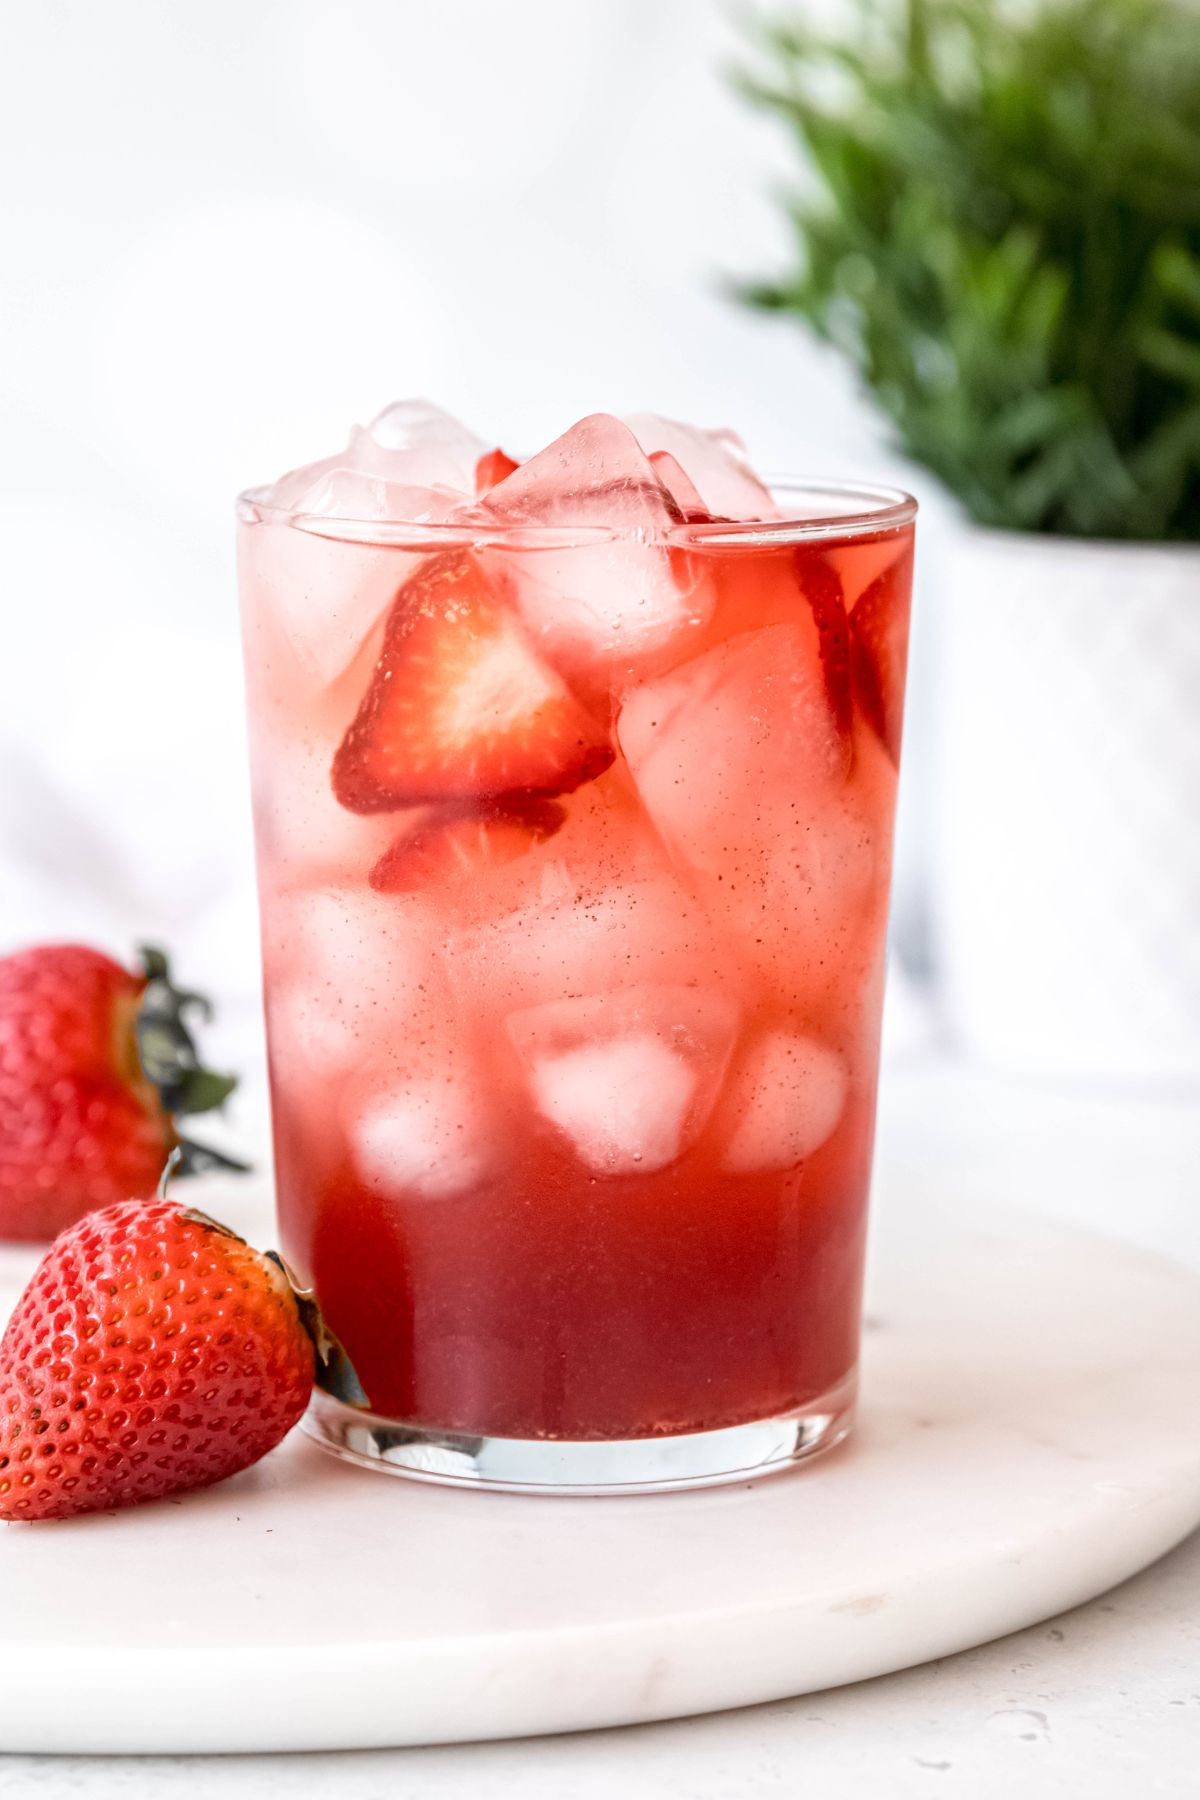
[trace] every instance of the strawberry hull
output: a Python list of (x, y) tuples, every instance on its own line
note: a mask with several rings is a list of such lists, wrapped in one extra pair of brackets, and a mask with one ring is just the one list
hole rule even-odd
[[(476, 550), (420, 554), (420, 542), (374, 546), (375, 664), (351, 663), (331, 688), (288, 640), (297, 612), (260, 539), (287, 526), (246, 519), (243, 578), (277, 1178), (283, 1241), (349, 1356), (388, 1462), (405, 1464), (396, 1443), (440, 1440), (628, 1446), (791, 1420), (797, 1456), (845, 1432), (856, 1369), (912, 534), (907, 518), (806, 539), (802, 528), (767, 522), (740, 544), (689, 524), (578, 548), (492, 531)], [(676, 521), (676, 498), (645, 496), (659, 469), (682, 491), (690, 473), (658, 446), (619, 484), (626, 429), (591, 420), (584, 437), (603, 446), (605, 488)], [(336, 559), (322, 537), (308, 606), (337, 607)], [(713, 1455), (686, 1479), (728, 1480), (748, 1464)], [(346, 544), (348, 579), (364, 590), (363, 543)], [(710, 487), (734, 453), (706, 439)], [(611, 1485), (658, 1485), (635, 1463)], [(547, 477), (533, 458), (519, 477), (532, 494)], [(303, 824), (318, 824), (306, 864)], [(604, 583), (628, 581), (636, 605)]]

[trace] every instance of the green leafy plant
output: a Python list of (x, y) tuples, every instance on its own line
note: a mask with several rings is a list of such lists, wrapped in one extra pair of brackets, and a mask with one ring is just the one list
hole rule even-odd
[(977, 521), (996, 527), (1133, 539), (1200, 539), (1200, 11), (1193, 0), (854, 0), (839, 27), (823, 28), (796, 17), (755, 19), (751, 65), (737, 74), (747, 94), (785, 119), (803, 152), (804, 174), (787, 201), (798, 253), (794, 270), (743, 291), (754, 304), (791, 311), (850, 358), (894, 425), (901, 447), (943, 479)]

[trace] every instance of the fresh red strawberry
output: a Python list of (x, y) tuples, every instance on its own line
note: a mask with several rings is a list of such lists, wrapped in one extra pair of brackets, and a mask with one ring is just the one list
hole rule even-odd
[(45, 1520), (129, 1505), (215, 1482), (252, 1464), (279, 1442), (304, 1411), (314, 1378), (314, 1347), (298, 1301), (281, 1267), (211, 1220), (163, 1199), (128, 1200), (86, 1216), (54, 1242), (14, 1310), (0, 1343), (0, 1520)]
[(498, 447), (478, 458), (475, 471), (475, 488), (477, 496), (481, 496), (489, 489), (503, 480), (521, 465)]
[(609, 767), (615, 754), (606, 734), (571, 693), (560, 676), (539, 660), (519, 622), (490, 588), (476, 560), (467, 552), (451, 552), (429, 560), (402, 588), (387, 620), (382, 653), (366, 695), (334, 758), (332, 777), (335, 796), (350, 812), (365, 813), (394, 810), (422, 802), (555, 795), (571, 791)]
[(562, 807), (550, 800), (531, 800), (521, 807), (492, 813), (461, 813), (437, 816), (398, 838), (371, 869), (370, 886), (384, 893), (411, 892), (438, 882), (462, 880), (516, 860), (558, 831), (566, 816)]
[(46, 1240), (91, 1209), (131, 1195), (151, 1195), (176, 1136), (171, 1113), (204, 1110), (223, 1101), (235, 1084), (201, 1069), (181, 1012), (200, 998), (173, 990), (162, 954), (147, 951), (142, 970), (134, 974), (98, 951), (76, 945), (47, 945), (0, 958), (0, 1238)]
[(912, 564), (911, 541), (897, 559), (866, 588), (850, 613), (851, 655), (854, 690), (863, 713), (897, 764), (900, 756), (910, 616), (909, 605)]
[(843, 733), (849, 735), (852, 714), (851, 639), (840, 576), (823, 555), (817, 544), (799, 546), (796, 552), (796, 568), (801, 587), (809, 603), (818, 632), (826, 689), (835, 720)]

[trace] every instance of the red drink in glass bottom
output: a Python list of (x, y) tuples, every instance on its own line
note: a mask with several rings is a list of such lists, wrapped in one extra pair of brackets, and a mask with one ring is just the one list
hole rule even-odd
[[(587, 517), (529, 521), (502, 482), (465, 521), (434, 528), (306, 514), (251, 496), (243, 502), (242, 563), (277, 1175), (284, 1243), (353, 1364), (358, 1389), (316, 1401), (311, 1428), (344, 1455), (435, 1478), (550, 1489), (641, 1489), (745, 1477), (838, 1441), (852, 1416), (912, 554), (912, 502), (835, 487), (778, 495), (786, 520), (721, 523), (665, 487), (656, 531), (593, 523), (612, 495), (592, 495)], [(543, 510), (537, 458), (516, 475)]]

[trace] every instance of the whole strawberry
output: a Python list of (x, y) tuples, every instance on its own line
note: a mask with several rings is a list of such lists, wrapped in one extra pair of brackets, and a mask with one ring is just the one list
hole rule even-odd
[(90, 1210), (130, 1196), (153, 1194), (169, 1151), (178, 1141), (171, 1115), (217, 1106), (233, 1088), (233, 1080), (201, 1070), (182, 1013), (206, 1002), (172, 988), (165, 958), (158, 951), (143, 951), (143, 967), (135, 973), (85, 945), (46, 945), (0, 958), (0, 1238), (46, 1240)]
[(18, 1303), (0, 1342), (0, 1521), (46, 1520), (131, 1505), (218, 1481), (252, 1464), (278, 1443), (305, 1409), (314, 1377), (314, 1344), (307, 1324), (308, 1302), (296, 1296), (281, 1266), (211, 1220), (161, 1199), (126, 1201), (84, 1217), (54, 1242)]

